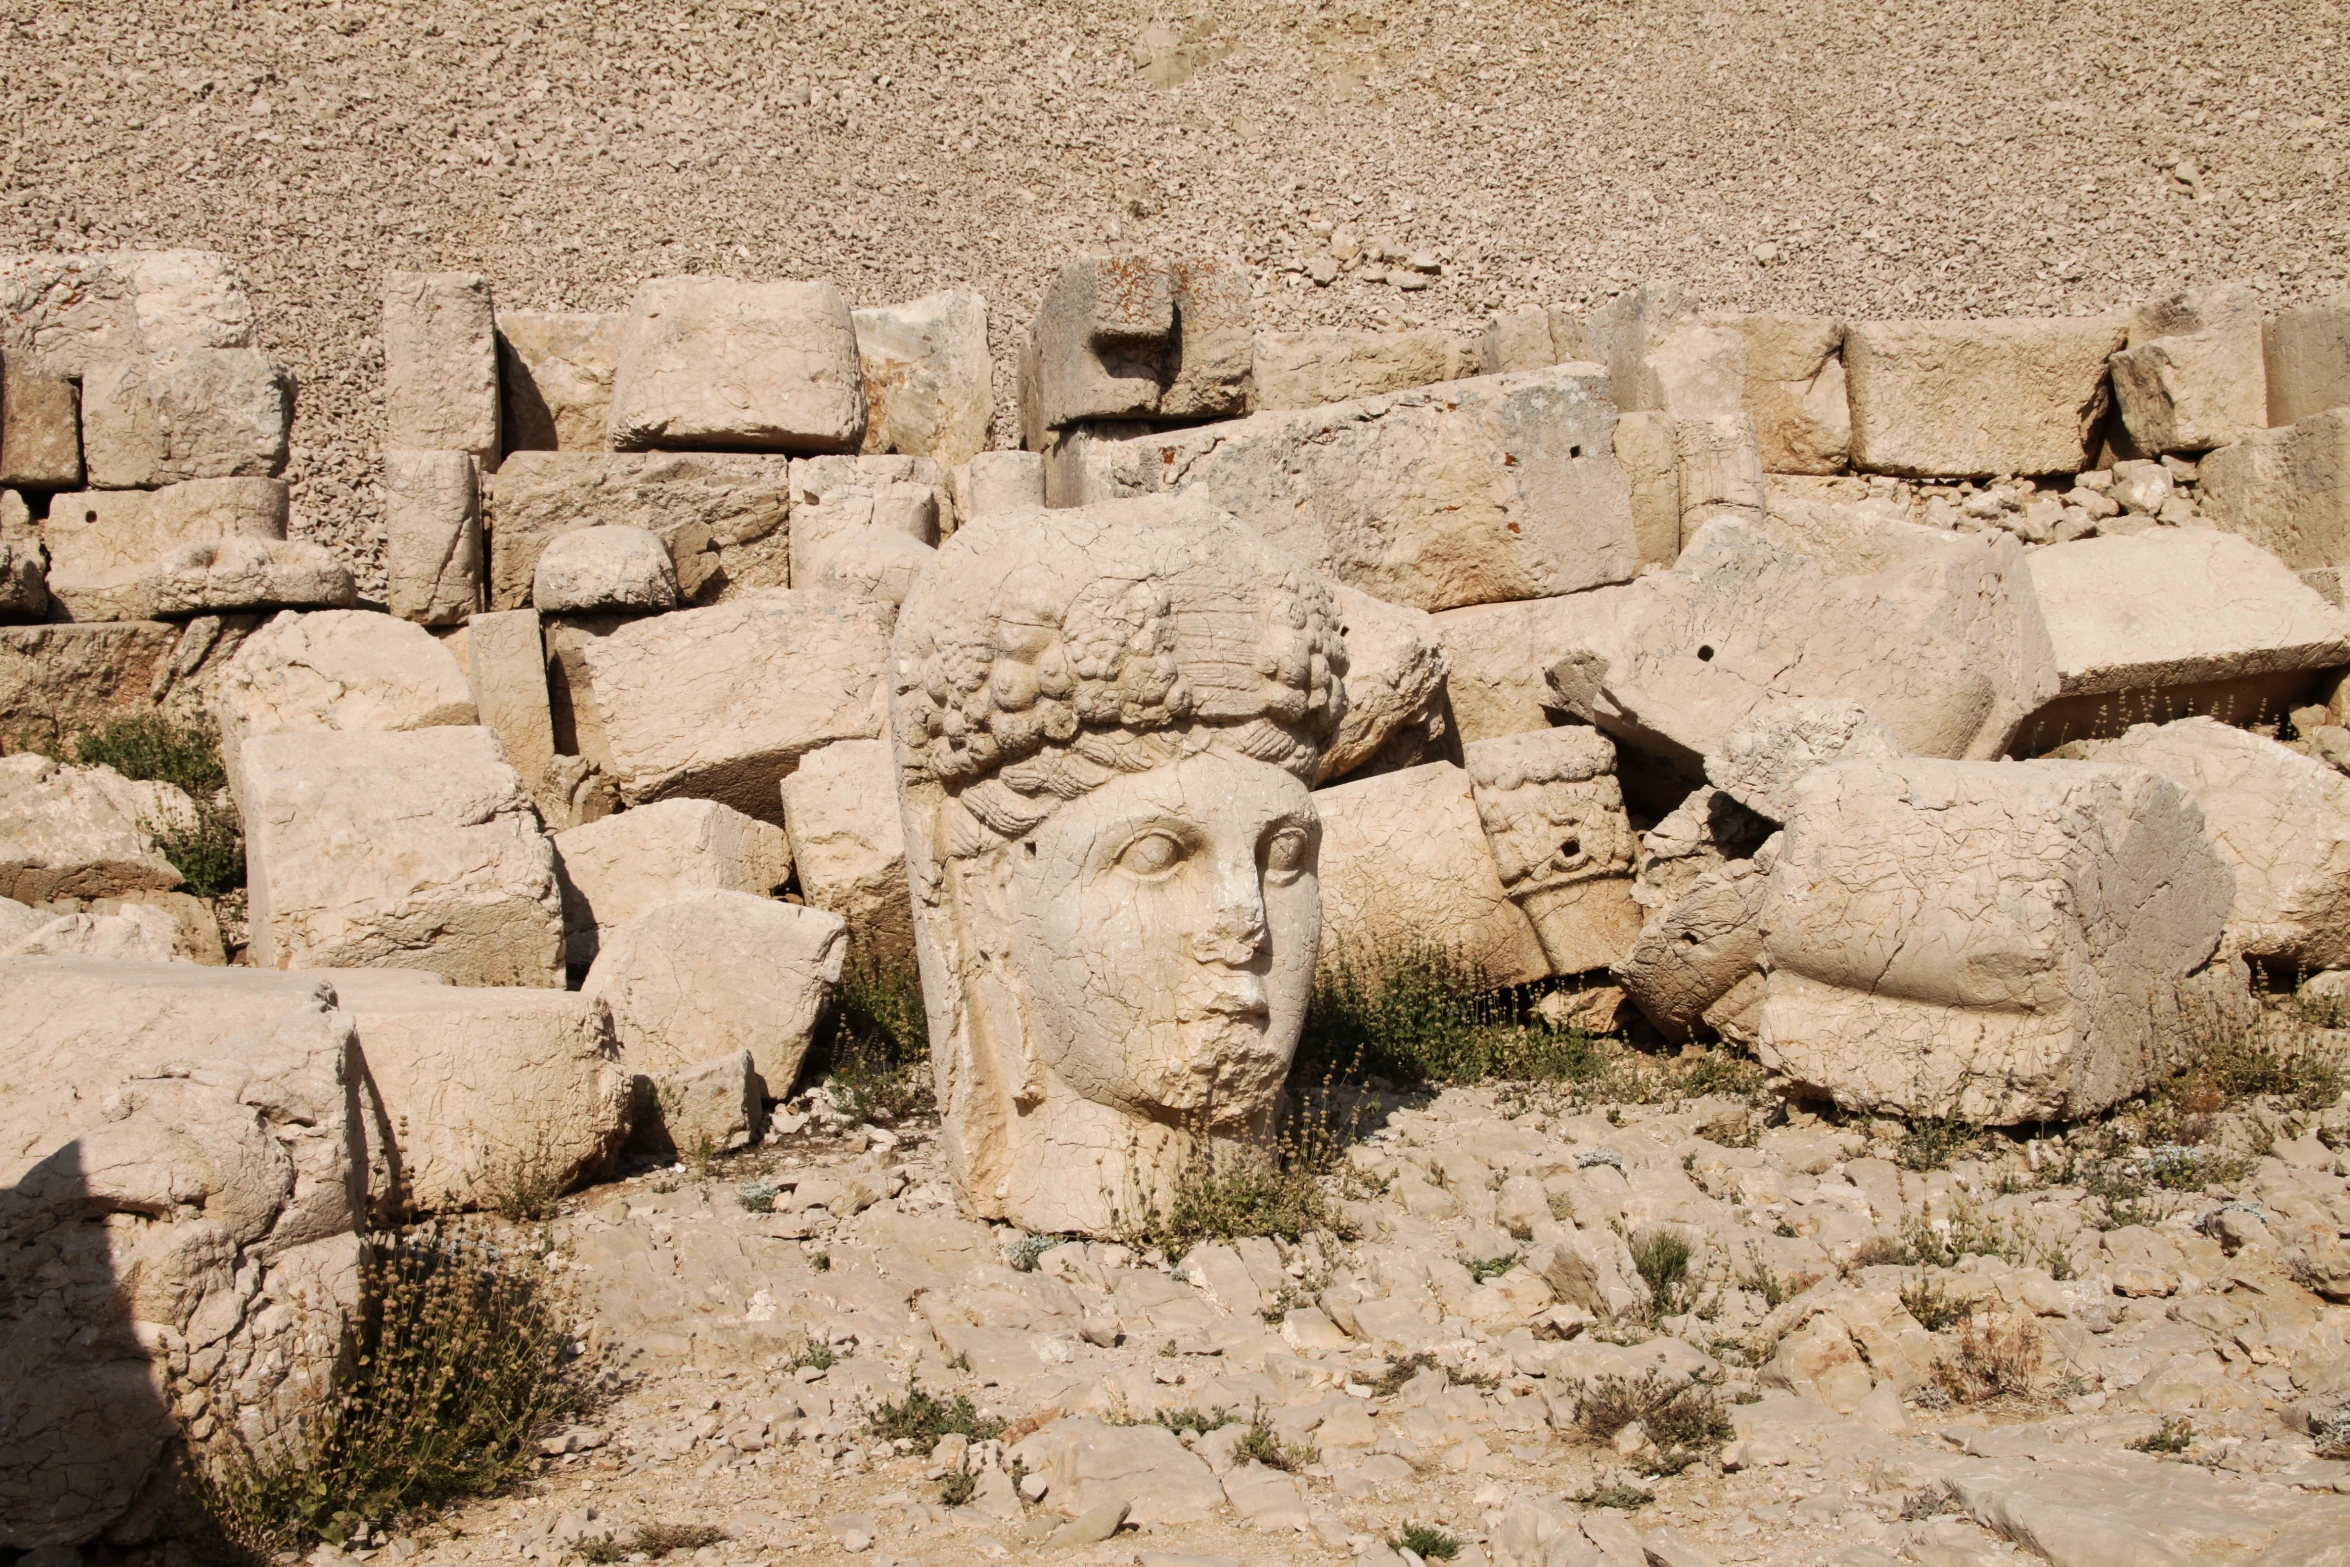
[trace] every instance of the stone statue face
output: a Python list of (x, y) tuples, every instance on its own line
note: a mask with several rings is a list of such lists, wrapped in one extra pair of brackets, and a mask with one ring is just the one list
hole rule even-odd
[(1285, 770), (1220, 749), (1210, 749), (1143, 773), (1121, 777), (1066, 803), (1028, 837), (1005, 847), (997, 875), (1010, 927), (1009, 958), (1030, 998), (1032, 1040), (1044, 1063), (1083, 1098), (1143, 1115), (1201, 1117), (1210, 1125), (1229, 1125), (1262, 1114), (1279, 1094), (1298, 1038), (1315, 968), (1320, 921), (1316, 865), (1320, 824), (1304, 784)]

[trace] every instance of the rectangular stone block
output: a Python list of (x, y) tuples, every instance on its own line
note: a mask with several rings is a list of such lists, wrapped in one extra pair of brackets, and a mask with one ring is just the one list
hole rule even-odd
[(1249, 406), (1253, 349), (1250, 330), (1248, 269), (1235, 259), (1218, 257), (1186, 259), (1122, 256), (1085, 258), (1065, 264), (1045, 293), (1024, 343), (1019, 373), (1023, 439), (1028, 450), (1044, 451), (1052, 433), (1083, 421), (1144, 417), (1198, 419), (1238, 415)]
[(407, 450), (457, 450), (469, 453), (486, 469), (496, 468), (501, 452), (501, 419), (495, 310), (490, 282), (476, 274), (391, 272), (384, 279), (382, 330), (387, 448)]
[(1842, 350), (1845, 326), (1836, 318), (1759, 313), (1724, 318), (1744, 337), (1746, 366), (1743, 403), (1755, 426), (1764, 470), (1771, 473), (1828, 474), (1843, 472), (1850, 457), (1851, 423)]
[(780, 787), (800, 889), (809, 906), (839, 914), (848, 924), (851, 961), (887, 968), (910, 966), (914, 960), (912, 913), (894, 771), (888, 742), (880, 740), (847, 740), (811, 752)]
[(2312, 414), (2284, 428), (2258, 431), (2205, 457), (2200, 465), (2197, 504), (2205, 519), (2258, 545), (2296, 569), (2312, 570), (2350, 566), (2350, 406)]
[(79, 386), (65, 376), (44, 372), (28, 352), (0, 355), (0, 485), (40, 489), (69, 489), (82, 483), (83, 469), (79, 421)]
[(1449, 707), (1462, 744), (1548, 728), (1558, 720), (1553, 711), (1557, 700), (1545, 681), (1544, 668), (1587, 631), (1591, 612), (1620, 602), (1620, 593), (1601, 592), (1471, 606), (1444, 612), (1432, 617), (1447, 658)]
[(397, 732), (315, 731), (247, 735), (236, 762), (246, 835), (251, 959), (256, 968), (418, 968), (440, 973), (453, 984), (561, 987), (564, 982), (562, 908), (552, 848), (515, 771), (485, 728), (448, 726)]
[(388, 450), (384, 454), (386, 564), (388, 605), (392, 614), (430, 627), (464, 622), (480, 604), (483, 572), (483, 545), (475, 458), (469, 452)]
[(83, 379), (81, 411), (83, 452), (88, 484), (95, 488), (146, 488), (192, 479), (243, 476), (273, 477), (284, 471), (295, 388), (291, 374), (254, 349), (191, 349), (157, 356), (116, 359), (91, 368)]
[(541, 620), (536, 609), (474, 613), (467, 623), (465, 658), (473, 701), (482, 725), (494, 734), (551, 828), (566, 826), (571, 801), (550, 783), (548, 768), (556, 753)]
[[(1254, 409), (1261, 411), (1305, 409), (1424, 386), (1472, 374), (1503, 373), (1489, 353), (1472, 367), (1464, 350), (1450, 335), (1433, 329), (1391, 331), (1321, 328), (1257, 334), (1253, 342)], [(1543, 356), (1523, 365), (1509, 364), (1508, 370), (1539, 368), (1555, 361)], [(1547, 320), (1542, 323), (1542, 343), (1547, 354)]]
[(1229, 423), (1087, 446), (1084, 500), (1174, 492), (1226, 508), (1275, 546), (1341, 582), (1388, 601), (1428, 610), (1565, 593), (1630, 577), (1638, 565), (1627, 477), (1615, 454), (1616, 409), (1606, 398), (1606, 378), (1591, 365), (1565, 365), (1509, 376), (1485, 377), (1302, 412), (1265, 413)]
[(1475, 802), (1504, 889), (1532, 921), (1552, 974), (1564, 976), (1605, 968), (1625, 956), (1640, 933), (1644, 913), (1631, 896), (1637, 842), (1615, 772), (1616, 750), (1607, 738), (1586, 726), (1570, 726), (1479, 742), (1463, 749)]
[(282, 481), (257, 477), (189, 480), (152, 491), (94, 490), (54, 496), (42, 535), (49, 555), (48, 590), (75, 621), (140, 620), (155, 614), (153, 570), (166, 555), (189, 545), (218, 544), (238, 538), (272, 541), (284, 539), (289, 517), (289, 491)]
[(626, 317), (623, 313), (498, 311), (496, 317), (502, 397), (501, 436), (505, 453), (529, 450), (600, 451), (608, 449), (610, 405)]
[(1575, 356), (1558, 354), (1554, 343), (1548, 308), (1530, 305), (1489, 318), (1478, 341), (1478, 374), (1500, 374), (1541, 368)]
[(973, 290), (950, 289), (899, 305), (852, 311), (867, 412), (862, 452), (920, 455), (947, 465), (960, 464), (989, 446), (993, 416), (993, 374), (988, 348), (986, 299)]
[(1585, 357), (1608, 366), (1615, 402), (1625, 411), (1660, 410), (1681, 418), (1725, 417), (1743, 410), (1748, 370), (1746, 339), (1736, 327), (1700, 318), (1685, 302), (1677, 282), (1653, 279), (1608, 301), (1592, 312), (1585, 326)]
[(781, 823), (778, 785), (807, 752), (840, 739), (876, 738), (882, 733), (892, 616), (887, 608), (844, 595), (812, 590), (777, 590), (712, 607), (637, 620), (581, 648), (601, 722), (603, 754), (589, 753), (628, 805), (679, 795), (718, 800), (758, 819)]
[(2280, 310), (2264, 329), (2264, 355), (2267, 390), (2267, 423), (2272, 427), (2288, 426), (2331, 408), (2350, 405), (2350, 294)]
[(1674, 433), (1680, 504), (1679, 537), (1685, 546), (1705, 524), (1720, 516), (1759, 526), (1765, 514), (1764, 465), (1753, 419), (1744, 413), (1711, 418), (1675, 418)]
[(562, 886), (568, 962), (577, 969), (594, 961), (603, 938), (662, 901), (687, 891), (714, 889), (767, 896), (782, 888), (793, 872), (792, 845), (783, 828), (709, 800), (671, 798), (557, 833), (555, 843)]
[(84, 377), (98, 366), (123, 358), (195, 349), (254, 347), (253, 312), (242, 275), (229, 257), (207, 250), (27, 254), (0, 258), (0, 352), (29, 355), (35, 367), (52, 376)]
[(2145, 454), (2200, 452), (2239, 440), (2267, 425), (2267, 395), (2261, 301), (2249, 284), (2235, 284), (2178, 293), (2140, 306), (2130, 317), (2129, 346), (2112, 357), (2113, 388), (2132, 443)]
[(867, 415), (853, 321), (846, 298), (826, 282), (747, 283), (718, 278), (660, 277), (640, 283), (624, 332), (610, 419), (610, 444), (616, 451), (698, 448), (802, 453), (856, 451), (865, 431)]
[[(950, 473), (955, 525), (992, 512), (1028, 508), (1041, 508), (1046, 504), (1044, 462), (1039, 454), (1022, 451), (989, 451), (977, 453)], [(942, 538), (950, 531), (942, 525)]]
[(528, 605), (539, 556), (554, 536), (578, 527), (621, 524), (652, 532), (668, 546), (677, 570), (680, 594), (704, 603), (731, 588), (783, 587), (791, 460), (787, 457), (723, 453), (607, 453), (518, 451), (485, 481), (489, 550), (488, 607), (508, 610)]
[(181, 627), (155, 621), (0, 626), (0, 747), (61, 756), (79, 734), (119, 718), (153, 715), (158, 709), (157, 689), (170, 685), (172, 656), (181, 636)]
[(1670, 565), (1678, 556), (1682, 535), (1680, 465), (1674, 418), (1668, 414), (1653, 410), (1620, 415), (1615, 432), (1615, 452), (1626, 476), (1640, 562)]
[(2108, 405), (2106, 359), (2126, 341), (2126, 323), (2118, 316), (2076, 318), (1861, 322), (1848, 326), (1843, 351), (1852, 421), (1852, 462), (1857, 469), (1916, 477), (1976, 477), (2079, 472), (2085, 464), (2087, 438)]

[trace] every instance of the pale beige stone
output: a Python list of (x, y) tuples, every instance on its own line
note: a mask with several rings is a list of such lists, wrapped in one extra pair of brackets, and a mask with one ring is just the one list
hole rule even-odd
[(1673, 904), (1690, 890), (1697, 877), (1737, 860), (1751, 858), (1777, 825), (1755, 814), (1723, 791), (1708, 785), (1693, 790), (1643, 834), (1634, 865), (1633, 900), (1653, 914)]
[(596, 957), (601, 940), (660, 902), (692, 891), (725, 890), (765, 896), (782, 888), (793, 871), (793, 846), (782, 828), (709, 800), (675, 799), (646, 805), (563, 831), (554, 838), (563, 897), (569, 963), (582, 968)]
[(959, 522), (991, 512), (1042, 507), (1046, 504), (1043, 458), (1032, 452), (987, 451), (975, 453), (954, 471), (954, 510)]
[(1394, 331), (1323, 328), (1257, 334), (1252, 343), (1255, 410), (1304, 409), (1424, 386), (1471, 373), (1489, 374), (1536, 368), (1556, 362), (1547, 355), (1547, 322), (1542, 327), (1544, 355), (1525, 363), (1487, 363), (1473, 370), (1459, 362), (1463, 356), (1450, 335), (1428, 328)]
[(83, 379), (81, 404), (82, 438), (87, 480), (93, 488), (153, 487), (190, 479), (279, 475), (286, 464), (295, 384), (290, 373), (253, 349), (191, 349), (159, 356), (124, 359), (93, 368)]
[(2317, 413), (2350, 404), (2350, 294), (2283, 309), (2267, 324), (2263, 334), (2268, 426), (2291, 426)]
[(2106, 359), (2126, 341), (2126, 322), (2118, 316), (2080, 318), (1857, 322), (1845, 331), (1844, 356), (1852, 424), (1852, 464), (1859, 469), (1921, 477), (2075, 473), (2085, 467), (2087, 437), (2107, 406)]
[(19, 485), (43, 489), (66, 489), (81, 485), (84, 473), (79, 424), (79, 388), (77, 382), (42, 368), (31, 352), (0, 353), (0, 485)]
[(2149, 768), (2172, 779), (2195, 800), (2220, 859), (2234, 874), (2235, 890), (2222, 947), (2286, 975), (2350, 967), (2350, 781), (2333, 767), (2265, 738), (2200, 716), (2162, 725), (2135, 725), (2119, 738), (2088, 747), (2089, 760)]
[(244, 348), (254, 346), (253, 310), (236, 262), (216, 252), (179, 250), (25, 254), (0, 259), (0, 352), (25, 356), (49, 374), (81, 378), (94, 366), (133, 355), (197, 348)]
[(1092, 445), (1085, 456), (1091, 498), (1173, 493), (1223, 507), (1285, 552), (1343, 584), (1396, 603), (1429, 610), (1563, 593), (1629, 578), (1639, 563), (1626, 477), (1614, 450), (1615, 408), (1606, 398), (1606, 379), (1591, 365), (1567, 365), (1510, 376), (1473, 378), (1426, 390)]
[(104, 898), (145, 890), (169, 890), (183, 880), (155, 843), (156, 833), (195, 827), (195, 807), (185, 794), (166, 782), (128, 780), (110, 768), (63, 765), (40, 754), (20, 752), (0, 759), (0, 896), (35, 905), (62, 898)]
[(550, 830), (558, 831), (573, 824), (565, 813), (570, 803), (554, 786), (548, 770), (556, 754), (541, 620), (536, 609), (476, 613), (467, 621), (467, 682), (480, 723), (496, 736), (503, 754), (516, 770)]
[(1219, 1511), (1225, 1501), (1224, 1490), (1201, 1458), (1185, 1449), (1175, 1433), (1155, 1425), (1113, 1426), (1094, 1416), (1063, 1416), (1026, 1439), (1011, 1451), (1032, 1471), (1048, 1477), (1053, 1505), (1081, 1516), (1100, 1506), (1128, 1505), (1127, 1520), (1137, 1528), (1152, 1529), (1204, 1521)]
[[(891, 715), (916, 932), (947, 1156), (965, 1212), (1011, 1219), (1028, 1230), (1102, 1235), (1170, 1200), (1179, 1171), (1212, 1150), (1266, 1149), (1310, 990), (1323, 919), (1315, 849), (1318, 799), (1307, 790), (1344, 706), (1345, 650), (1322, 582), (1220, 513), (1196, 503), (1158, 501), (984, 516), (946, 542), (902, 609), (892, 656)], [(1490, 873), (1462, 776), (1461, 801)]]
[(623, 1058), (631, 1070), (661, 1077), (737, 1051), (749, 1054), (754, 1069), (779, 1097), (789, 1093), (842, 968), (848, 943), (845, 923), (837, 914), (740, 891), (706, 889), (683, 892), (648, 907), (605, 937), (581, 993), (609, 1006)]
[(1834, 318), (1756, 312), (1724, 318), (1744, 338), (1746, 363), (1743, 406), (1754, 422), (1763, 470), (1776, 474), (1833, 474), (1843, 471), (1851, 455), (1851, 421), (1842, 353), (1844, 325)]
[(1666, 1039), (1687, 1040), (1712, 1007), (1755, 971), (1765, 949), (1760, 921), (1772, 852), (1759, 851), (1754, 858), (1733, 860), (1699, 874), (1678, 897), (1651, 916), (1612, 970), (1628, 996)]
[(786, 586), (785, 568), (772, 555), (787, 542), (790, 458), (714, 453), (609, 453), (531, 451), (514, 454), (486, 484), (485, 506), (489, 525), (489, 608), (510, 610), (528, 604), (539, 557), (553, 537), (576, 528), (609, 524), (642, 528), (659, 536), (671, 554), (682, 596), (701, 604), (737, 591)]
[(283, 540), (289, 516), (288, 490), (282, 481), (264, 478), (221, 478), (186, 481), (152, 491), (87, 491), (55, 496), (41, 531), (48, 556), (49, 590), (76, 620), (137, 620), (157, 614), (153, 569), (164, 556), (182, 547), (236, 539)]
[(384, 453), (385, 547), (388, 604), (392, 614), (431, 627), (463, 622), (481, 603), (485, 566), (477, 467), (474, 457), (465, 451), (390, 450)]
[(1743, 413), (1709, 418), (1679, 418), (1673, 423), (1680, 509), (1680, 544), (1684, 548), (1707, 522), (1720, 518), (1760, 526), (1765, 514), (1764, 466), (1752, 417)]
[(1634, 530), (1640, 562), (1670, 566), (1679, 555), (1682, 534), (1680, 462), (1673, 417), (1654, 410), (1621, 414), (1614, 434), (1614, 450), (1627, 478)]
[(1905, 754), (1898, 738), (1856, 701), (1833, 699), (1797, 698), (1769, 704), (1731, 728), (1704, 760), (1708, 783), (1760, 817), (1781, 824), (1793, 808), (1793, 784), (1815, 767), (1843, 759), (1895, 759)]
[(1448, 660), (1433, 617), (1425, 612), (1390, 603), (1339, 585), (1332, 590), (1348, 652), (1348, 706), (1338, 731), (1324, 750), (1318, 786), (1349, 776), (1396, 770), (1430, 760), (1444, 752), (1452, 724), (1446, 694)]
[(148, 614), (171, 616), (279, 609), (347, 609), (357, 601), (352, 574), (324, 546), (308, 541), (234, 537), (217, 542), (183, 545), (167, 553), (143, 575)]
[(988, 347), (986, 299), (974, 290), (948, 289), (900, 305), (852, 311), (867, 411), (862, 451), (920, 455), (950, 466), (962, 463), (988, 447), (993, 417), (993, 379)]
[(282, 613), (244, 640), (222, 675), (212, 701), (232, 788), (240, 787), (239, 753), (246, 740), (257, 735), (311, 731), (399, 731), (478, 722), (469, 687), (455, 657), (423, 627), (373, 612), (331, 610), (312, 613)]
[(155, 1526), (142, 1504), (186, 1446), (207, 1466), (286, 1463), (315, 1439), (361, 1325), (359, 1243), (380, 1158), (369, 1143), (378, 1116), (346, 1015), (318, 979), (185, 964), (50, 958), (0, 958), (0, 1076), (0, 1190), (8, 1190), (11, 1245), (45, 1265), (0, 1274), (0, 1423), (40, 1439), (0, 1442), (0, 1536), (13, 1548), (93, 1542), (114, 1530), (144, 1539)]
[(467, 1209), (510, 1210), (543, 1202), (608, 1169), (628, 1132), (632, 1090), (606, 1007), (594, 998), (557, 989), (373, 982), (355, 973), (335, 979), (340, 1005), (354, 1017), (361, 1052), (396, 1146), (399, 1199), (414, 1213), (441, 1213)]
[(2296, 569), (2309, 570), (2350, 566), (2350, 407), (2315, 413), (2290, 426), (2250, 433), (2240, 441), (2208, 454), (2200, 465), (2197, 505), (2206, 522), (2247, 538)]
[[(1499, 374), (1539, 368), (1567, 359), (1581, 357), (1579, 353), (1561, 353), (1552, 333), (1550, 310), (1542, 306), (1528, 306), (1489, 317), (1477, 342), (1478, 374)], [(1263, 396), (1261, 358), (1259, 390)], [(1371, 392), (1387, 388), (1366, 388)]]
[(810, 753), (781, 785), (784, 817), (800, 890), (809, 906), (841, 915), (849, 930), (849, 959), (882, 971), (910, 967), (914, 959), (913, 924), (892, 759), (887, 741), (846, 739)]
[(669, 552), (657, 535), (638, 527), (606, 526), (573, 529), (552, 539), (538, 559), (531, 596), (535, 608), (546, 613), (656, 613), (675, 608), (680, 597), (677, 575)]
[(80, 734), (118, 718), (151, 715), (159, 710), (155, 690), (172, 685), (174, 651), (182, 639), (182, 628), (159, 622), (137, 622), (0, 626), (0, 735), (11, 750), (26, 749), (54, 753), (70, 749)]
[(1640, 931), (1643, 913), (1630, 896), (1635, 839), (1615, 773), (1615, 746), (1594, 729), (1577, 726), (1486, 740), (1463, 748), (1477, 809), (1504, 889), (1531, 920), (1553, 975), (1571, 975), (1605, 967), (1622, 957)]
[(1700, 319), (1684, 302), (1678, 282), (1655, 279), (1614, 297), (1592, 312), (1585, 324), (1585, 354), (1608, 368), (1616, 405), (1627, 411), (1660, 410), (1679, 418), (1715, 418), (1738, 414), (1743, 408), (1748, 371), (1746, 339), (1736, 328)]
[(562, 908), (553, 851), (517, 775), (486, 728), (442, 726), (398, 733), (312, 731), (248, 734), (239, 750), (237, 778), (245, 825), (251, 960), (256, 967), (411, 967), (434, 970), (460, 985), (561, 986), (564, 977)]
[(867, 414), (852, 314), (839, 289), (826, 282), (743, 283), (725, 278), (654, 277), (639, 284), (624, 331), (610, 414), (611, 445), (616, 452), (666, 448), (800, 452), (855, 451), (866, 430)]
[(776, 786), (805, 753), (836, 740), (878, 736), (886, 699), (889, 623), (887, 609), (847, 595), (817, 590), (772, 591), (721, 605), (639, 620), (586, 644), (581, 651), (601, 721), (601, 754), (591, 755), (630, 806), (681, 794), (717, 800), (767, 821), (781, 816)]
[(75, 913), (58, 916), (27, 936), (0, 948), (0, 956), (86, 957), (147, 962), (170, 962), (179, 956), (180, 924), (165, 911), (147, 905), (129, 904), (110, 914)]
[(635, 1119), (630, 1134), (630, 1149), (665, 1160), (700, 1158), (741, 1148), (755, 1140), (763, 1120), (766, 1085), (747, 1049), (657, 1076), (636, 1075)]
[(2086, 1116), (2143, 1090), (2189, 1048), (2190, 976), (2216, 952), (2233, 897), (2233, 877), (2206, 836), (2202, 812), (2173, 780), (2144, 769), (2075, 762), (1992, 763), (1915, 760), (1838, 762), (1814, 771), (1794, 785), (1795, 801), (1766, 890), (1761, 924), (1768, 979), (1756, 1050), (1765, 1064), (1854, 1108), (1894, 1114), (1940, 1113), (2002, 1123)]
[(2182, 292), (2139, 306), (2130, 317), (2128, 347), (2112, 356), (2111, 369), (2115, 397), (2133, 444), (2143, 453), (2200, 452), (2237, 441), (2268, 426), (2268, 393), (2263, 351), (2263, 312), (2259, 295), (2250, 285), (2239, 283)]
[(1170, 260), (1140, 256), (1084, 257), (1064, 265), (1046, 291), (1025, 338), (1019, 369), (1023, 445), (1042, 452), (1052, 433), (1084, 421), (1109, 418), (1203, 419), (1241, 414), (1249, 404), (1253, 358), (1249, 270), (1235, 258), (1209, 257)]
[(382, 314), (386, 447), (398, 450), (454, 450), (468, 453), (486, 469), (496, 468), (501, 452), (500, 386), (495, 307), (489, 280), (471, 273), (389, 272), (383, 281)]
[(1592, 604), (1614, 601), (1580, 594), (1467, 607), (1438, 613), (1433, 618), (1447, 657), (1449, 702), (1461, 740), (1466, 743), (1551, 727), (1563, 713), (1545, 677), (1544, 668), (1583, 633)]
[(590, 452), (608, 449), (609, 415), (626, 314), (615, 312), (533, 312), (498, 309), (495, 316), (501, 385), (501, 439), (505, 452), (548, 450)]

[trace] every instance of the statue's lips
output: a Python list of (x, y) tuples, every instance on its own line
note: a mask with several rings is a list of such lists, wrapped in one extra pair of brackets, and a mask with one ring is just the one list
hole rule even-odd
[(1204, 1000), (1186, 1003), (1178, 1009), (1177, 1019), (1181, 1024), (1217, 1018), (1262, 1020), (1270, 1017), (1269, 1003), (1261, 984), (1252, 980), (1220, 989)]

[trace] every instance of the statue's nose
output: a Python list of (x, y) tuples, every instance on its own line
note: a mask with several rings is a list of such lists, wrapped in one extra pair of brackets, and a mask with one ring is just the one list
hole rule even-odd
[(1194, 933), (1190, 939), (1194, 959), (1202, 963), (1245, 964), (1255, 958), (1265, 945), (1267, 934), (1263, 906), (1252, 863), (1245, 876), (1227, 875), (1220, 877), (1212, 920), (1208, 928)]

